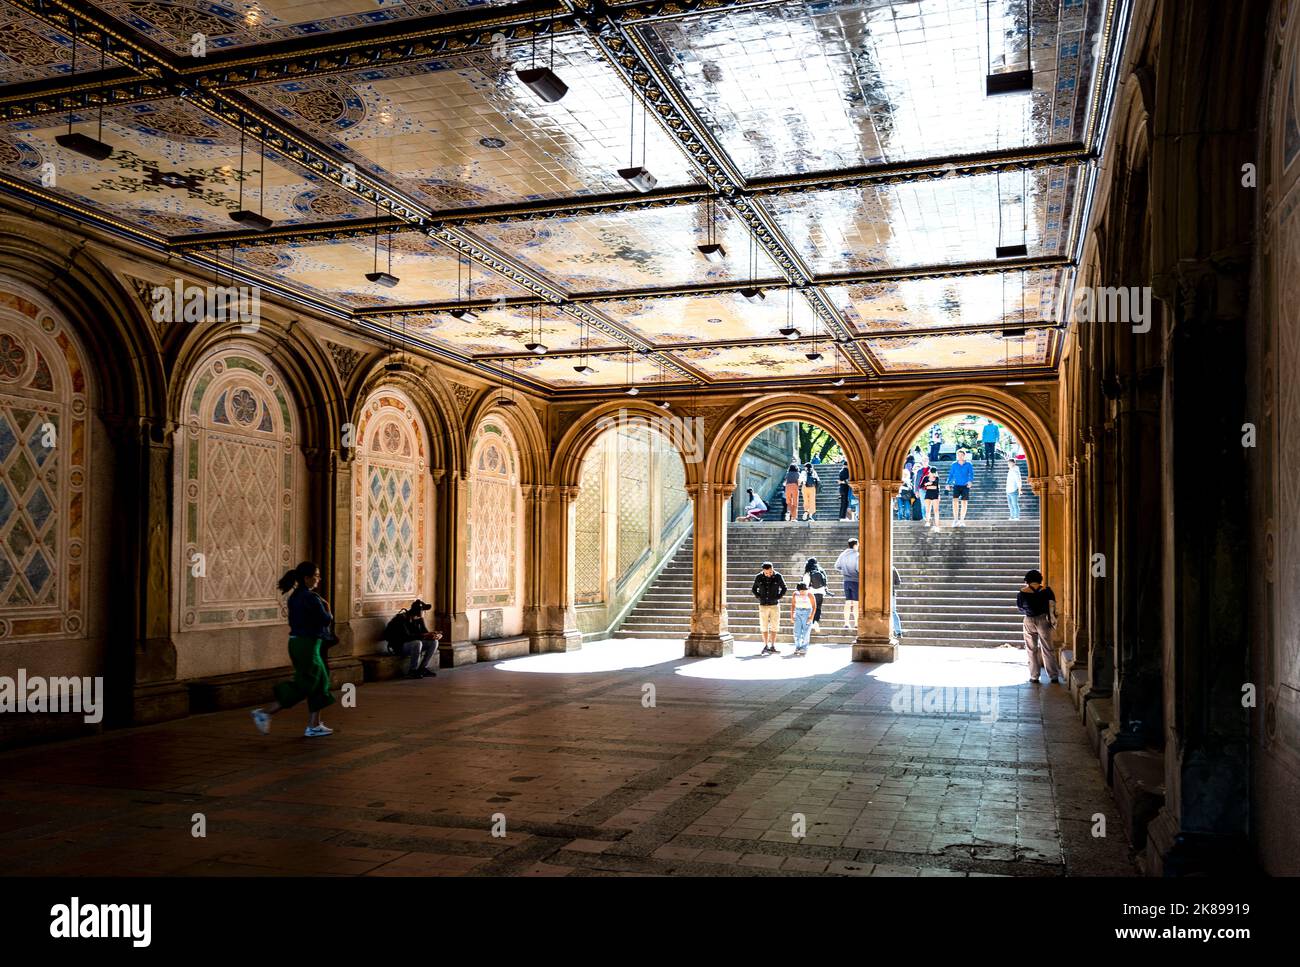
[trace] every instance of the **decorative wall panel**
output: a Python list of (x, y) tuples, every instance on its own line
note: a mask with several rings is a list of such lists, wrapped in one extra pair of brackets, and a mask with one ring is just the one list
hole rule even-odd
[(384, 388), (372, 394), (363, 407), (355, 438), (358, 459), (353, 477), (353, 591), (355, 605), (362, 614), (386, 613), (425, 595), (428, 552), (426, 518), (427, 466), (425, 430), (412, 402), (398, 391)]
[(592, 603), (604, 600), (604, 502), (605, 480), (604, 467), (605, 447), (602, 439), (592, 446), (584, 460), (580, 474), (580, 488), (575, 507), (575, 598), (578, 603)]
[(622, 431), (618, 438), (618, 550), (617, 573), (621, 579), (650, 548), (650, 488), (651, 444), (648, 431)]
[(41, 306), (13, 290), (0, 286), (0, 639), (82, 635), (85, 629), (85, 542), (88, 532), (86, 489), (90, 445), (87, 422), (88, 388), (83, 358), (66, 325)]
[(275, 581), (297, 562), (301, 539), (293, 527), (299, 492), (295, 485), (297, 440), (292, 404), (278, 372), (264, 357), (249, 348), (224, 349), (200, 363), (191, 377), (183, 408), (185, 428), (176, 437), (180, 481), (177, 520), (181, 531), (179, 572), (181, 576), (181, 626), (183, 630), (273, 623), (282, 620), (285, 611)]
[(516, 600), (516, 564), (517, 556), (519, 483), (515, 444), (506, 427), (494, 422), (485, 422), (478, 431), (471, 452), (470, 497), (467, 523), (470, 543), (468, 608), (512, 607)]

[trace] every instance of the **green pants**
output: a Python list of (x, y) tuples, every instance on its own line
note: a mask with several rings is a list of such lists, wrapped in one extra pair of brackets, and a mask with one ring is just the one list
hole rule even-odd
[(290, 708), (306, 697), (310, 711), (317, 712), (333, 703), (334, 699), (330, 692), (330, 679), (328, 670), (320, 654), (320, 639), (307, 637), (290, 637), (287, 645), (295, 675), (291, 681), (278, 683), (273, 690), (276, 701), (283, 708)]

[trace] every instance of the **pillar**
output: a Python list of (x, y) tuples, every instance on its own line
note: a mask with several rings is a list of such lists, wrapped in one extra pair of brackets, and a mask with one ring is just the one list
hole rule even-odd
[(851, 480), (850, 484), (859, 500), (860, 595), (857, 639), (852, 652), (853, 661), (891, 662), (897, 659), (898, 645), (891, 642), (890, 625), (892, 591), (891, 570), (892, 496), (898, 486), (895, 480)]
[(469, 554), (469, 533), (465, 523), (469, 509), (469, 474), (467, 469), (436, 469), (432, 471), (436, 496), (435, 519), (436, 547), (443, 550), (442, 555), (434, 561), (438, 569), (435, 581), (435, 621), (443, 636), (439, 646), (439, 663), (441, 667), (451, 667), (476, 662), (477, 650), (468, 637), (468, 617), (467, 613)]
[(720, 484), (704, 481), (685, 485), (693, 504), (694, 524), (693, 565), (693, 604), (690, 633), (685, 644), (686, 657), (724, 657), (732, 653), (734, 640), (728, 629), (726, 602), (726, 526), (727, 502), (736, 488), (733, 483)]
[(579, 486), (575, 485), (543, 485), (536, 488), (536, 496), (539, 532), (535, 561), (539, 569), (536, 587), (540, 597), (536, 615), (536, 627), (529, 630), (531, 653), (563, 652), (581, 650), (582, 634), (577, 625), (574, 603), (574, 522)]

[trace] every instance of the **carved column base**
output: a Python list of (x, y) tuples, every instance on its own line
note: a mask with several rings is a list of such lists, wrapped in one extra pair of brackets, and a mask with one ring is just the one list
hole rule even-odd
[(578, 629), (567, 629), (560, 631), (541, 631), (530, 633), (530, 653), (554, 653), (576, 651), (582, 649), (583, 635)]
[(899, 646), (890, 639), (874, 636), (859, 636), (854, 643), (852, 650), (852, 661), (883, 663), (893, 662), (897, 660)]
[(1252, 870), (1250, 845), (1245, 837), (1238, 837), (1180, 831), (1178, 820), (1166, 806), (1147, 826), (1147, 840), (1143, 858), (1143, 866), (1147, 875), (1160, 877), (1197, 875), (1226, 876), (1249, 874)]
[(700, 633), (692, 633), (685, 640), (685, 657), (713, 658), (730, 656), (733, 652), (734, 638), (728, 631), (716, 634)]
[(477, 662), (477, 648), (475, 643), (466, 640), (449, 642), (444, 640), (438, 647), (439, 655), (439, 667), (447, 668), (460, 666)]

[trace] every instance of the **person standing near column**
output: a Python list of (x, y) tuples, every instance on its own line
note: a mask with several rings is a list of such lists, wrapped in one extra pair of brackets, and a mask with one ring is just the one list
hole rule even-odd
[(844, 610), (844, 625), (846, 629), (857, 630), (857, 613), (859, 594), (859, 561), (858, 540), (854, 538), (849, 540), (845, 550), (839, 554), (833, 568), (843, 576), (843, 585), (845, 597)]
[(930, 527), (939, 526), (940, 479), (936, 470), (932, 467), (927, 467), (924, 472), (921, 486), (924, 496), (924, 510), (926, 526)]
[(305, 737), (327, 736), (334, 731), (321, 722), (320, 711), (335, 701), (330, 691), (329, 673), (320, 654), (321, 639), (326, 636), (333, 617), (325, 603), (315, 590), (320, 581), (320, 571), (314, 563), (305, 561), (283, 575), (277, 585), (282, 594), (290, 592), (287, 604), (289, 628), (288, 651), (294, 671), (293, 680), (274, 685), (275, 701), (263, 708), (254, 709), (251, 714), (258, 732), (268, 734), (271, 716), (283, 709), (289, 708), (306, 698), (310, 712)]
[(848, 509), (850, 493), (849, 476), (846, 458), (842, 457), (840, 469), (838, 473), (839, 491), (839, 520), (844, 521), (848, 519)]
[(967, 462), (965, 449), (959, 449), (956, 455), (957, 461), (949, 472), (948, 482), (952, 490), (954, 527), (966, 527), (966, 514), (968, 509), (970, 486), (974, 477), (973, 463)]
[(826, 572), (821, 567), (816, 558), (810, 558), (806, 561), (804, 582), (815, 598), (815, 611), (813, 616), (812, 627), (812, 632), (820, 632), (820, 621), (825, 595), (829, 592)]
[(801, 581), (797, 585), (796, 591), (792, 596), (792, 621), (794, 628), (794, 649), (793, 657), (801, 657), (806, 655), (812, 628), (812, 617), (815, 606), (815, 595), (809, 591), (807, 584)]
[(1020, 496), (1022, 488), (1022, 478), (1015, 456), (1010, 456), (1007, 461), (1006, 494), (1009, 512), (1009, 520), (1015, 521), (1020, 519)]
[(798, 509), (800, 472), (797, 464), (791, 462), (784, 478), (784, 493), (786, 509), (785, 521), (790, 521), (798, 518)]
[(820, 479), (813, 465), (809, 463), (804, 465), (804, 471), (800, 480), (804, 504), (804, 521), (814, 521), (817, 508), (817, 496), (820, 486)]
[(771, 562), (763, 562), (760, 572), (756, 575), (751, 592), (759, 603), (759, 623), (764, 645), (760, 655), (773, 654), (777, 653), (776, 640), (779, 629), (779, 601), (787, 589), (781, 574), (775, 570)]
[(891, 626), (895, 640), (900, 642), (904, 633), (897, 605), (897, 589), (902, 586), (901, 577), (896, 567), (891, 564)]
[(1060, 672), (1052, 640), (1057, 621), (1055, 596), (1052, 590), (1044, 584), (1042, 573), (1035, 569), (1025, 573), (1025, 584), (1017, 594), (1017, 609), (1024, 615), (1023, 622), (1025, 648), (1028, 653), (1030, 684), (1040, 684), (1041, 666), (1045, 666), (1052, 684), (1059, 684)]

